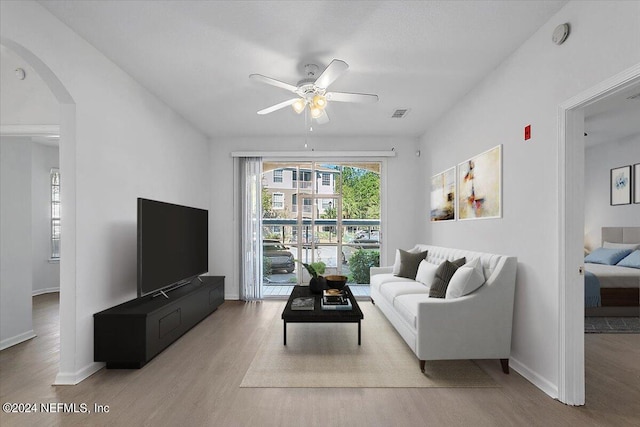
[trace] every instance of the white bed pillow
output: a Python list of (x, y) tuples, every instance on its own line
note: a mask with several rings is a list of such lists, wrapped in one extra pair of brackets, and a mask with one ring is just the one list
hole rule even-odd
[(480, 287), (485, 283), (485, 279), (480, 258), (475, 258), (457, 269), (450, 281), (446, 291), (445, 299), (459, 298), (474, 291)]
[(604, 241), (602, 248), (615, 249), (628, 249), (635, 250), (640, 249), (640, 243), (616, 243)]
[(438, 265), (432, 264), (426, 261), (427, 260), (422, 260), (419, 265), (415, 280), (425, 285), (429, 290), (432, 284), (435, 277), (436, 272), (438, 268)]

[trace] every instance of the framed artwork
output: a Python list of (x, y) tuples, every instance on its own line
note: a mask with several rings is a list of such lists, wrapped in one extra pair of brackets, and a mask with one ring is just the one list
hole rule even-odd
[(622, 167), (611, 169), (610, 180), (610, 202), (611, 206), (631, 204), (631, 176), (632, 166), (624, 166)]
[(455, 194), (456, 188), (456, 170), (455, 166), (431, 177), (431, 205), (430, 218), (432, 222), (439, 221), (450, 221), (455, 220), (455, 204), (456, 198)]
[(640, 163), (634, 165), (633, 177), (634, 181), (634, 203), (639, 204), (640, 204)]
[(459, 164), (457, 177), (458, 181), (458, 189), (457, 216), (458, 220), (500, 218), (502, 214), (501, 197), (501, 177), (502, 165), (501, 152), (502, 144)]

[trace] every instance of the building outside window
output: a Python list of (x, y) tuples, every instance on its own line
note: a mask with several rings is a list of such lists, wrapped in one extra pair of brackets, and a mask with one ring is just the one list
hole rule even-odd
[(284, 193), (273, 192), (272, 197), (272, 209), (277, 210), (285, 209), (284, 208)]

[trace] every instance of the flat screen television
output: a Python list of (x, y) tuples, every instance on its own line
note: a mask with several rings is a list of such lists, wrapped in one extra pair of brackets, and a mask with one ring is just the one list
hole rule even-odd
[(181, 284), (190, 282), (194, 278), (208, 271), (208, 211), (206, 210), (140, 198), (137, 199), (137, 279), (138, 297), (161, 291)]

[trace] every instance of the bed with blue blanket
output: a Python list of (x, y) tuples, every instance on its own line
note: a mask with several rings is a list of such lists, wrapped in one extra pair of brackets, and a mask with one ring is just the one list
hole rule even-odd
[(636, 313), (640, 311), (640, 227), (602, 227), (602, 246), (591, 251), (585, 258), (585, 308), (589, 309), (600, 307), (634, 307)]

